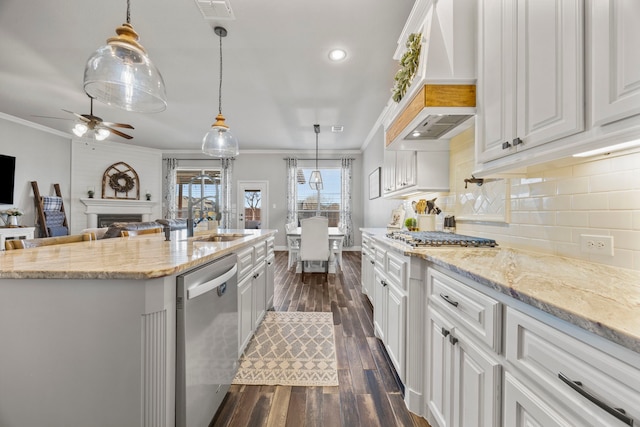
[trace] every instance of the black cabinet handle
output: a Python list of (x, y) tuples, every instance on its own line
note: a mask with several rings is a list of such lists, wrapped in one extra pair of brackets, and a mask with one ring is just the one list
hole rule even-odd
[(371, 260), (370, 261), (370, 262), (372, 265), (375, 264), (375, 261)]
[(502, 149), (505, 150), (503, 149), (507, 149), (512, 146), (511, 145), (509, 142), (505, 141), (506, 142), (502, 143)]
[(449, 340), (452, 345), (456, 345), (457, 344), (459, 340), (452, 335), (450, 335), (449, 338)]
[(383, 287), (386, 287), (387, 286), (387, 282), (383, 280), (381, 280), (381, 285), (382, 283)]
[(573, 381), (561, 372), (559, 372), (557, 377), (585, 398), (616, 418), (628, 425), (633, 427), (634, 421), (631, 417), (626, 415), (626, 411), (621, 408), (615, 408), (609, 405), (596, 396), (584, 389), (581, 381)]
[(440, 293), (440, 297), (450, 304), (454, 306), (454, 307), (458, 307), (459, 303), (458, 302), (453, 300), (447, 295)]
[(444, 337), (447, 337), (450, 333), (451, 332), (447, 330), (443, 327), (442, 326), (441, 332)]
[(524, 143), (523, 142), (519, 137), (516, 137), (512, 142), (513, 146), (516, 146)]

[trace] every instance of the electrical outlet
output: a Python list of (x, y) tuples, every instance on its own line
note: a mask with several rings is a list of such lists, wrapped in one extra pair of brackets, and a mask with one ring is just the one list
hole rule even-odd
[(580, 236), (581, 240), (580, 243), (581, 251), (587, 253), (602, 255), (612, 256), (614, 255), (613, 242), (613, 236), (593, 235), (588, 235), (584, 234)]

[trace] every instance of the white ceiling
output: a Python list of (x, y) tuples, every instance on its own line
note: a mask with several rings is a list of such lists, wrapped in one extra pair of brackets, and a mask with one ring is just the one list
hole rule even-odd
[[(94, 113), (106, 121), (131, 123), (135, 128), (132, 141), (110, 135), (110, 140), (165, 150), (200, 150), (201, 141), (218, 112), (219, 41), (212, 26), (223, 25), (230, 33), (223, 40), (223, 113), (243, 150), (306, 150), (315, 148), (314, 122), (321, 125), (320, 150), (360, 149), (388, 100), (397, 64), (392, 58), (402, 29), (413, 5), (414, 0), (231, 0), (235, 21), (205, 21), (194, 0), (131, 0), (131, 21), (151, 59), (163, 75), (167, 91), (168, 107), (164, 112), (153, 114), (131, 113), (94, 102)], [(61, 109), (89, 113), (89, 102), (82, 87), (84, 67), (89, 56), (115, 34), (115, 28), (126, 19), (126, 1), (84, 0), (49, 1), (35, 0), (0, 0), (0, 112), (69, 133), (74, 121), (33, 117), (37, 115), (72, 118)], [(327, 57), (329, 49), (343, 47), (349, 55), (342, 63), (331, 63)], [(344, 125), (344, 133), (330, 133), (330, 125)]]

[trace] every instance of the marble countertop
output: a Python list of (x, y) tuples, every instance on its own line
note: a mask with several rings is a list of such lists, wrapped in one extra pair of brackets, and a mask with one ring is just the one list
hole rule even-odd
[(19, 250), (0, 251), (0, 278), (71, 279), (149, 279), (167, 276), (182, 272), (257, 242), (275, 234), (278, 230), (219, 230), (220, 233), (242, 233), (247, 236), (228, 242), (196, 241), (197, 237), (211, 233), (205, 232), (197, 234), (195, 239), (186, 237), (186, 230), (172, 232), (171, 241), (165, 241), (164, 233), (81, 242)]
[(554, 255), (507, 248), (412, 248), (384, 237), (385, 229), (363, 228), (362, 232), (406, 255), (424, 259), (539, 309), (594, 333), (634, 351), (640, 353), (640, 272)]

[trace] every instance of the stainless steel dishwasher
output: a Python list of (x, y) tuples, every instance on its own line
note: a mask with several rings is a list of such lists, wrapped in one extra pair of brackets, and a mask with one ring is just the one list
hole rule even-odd
[(235, 254), (230, 254), (177, 277), (176, 312), (176, 427), (208, 427), (229, 388), (238, 366), (238, 323), (237, 258)]

